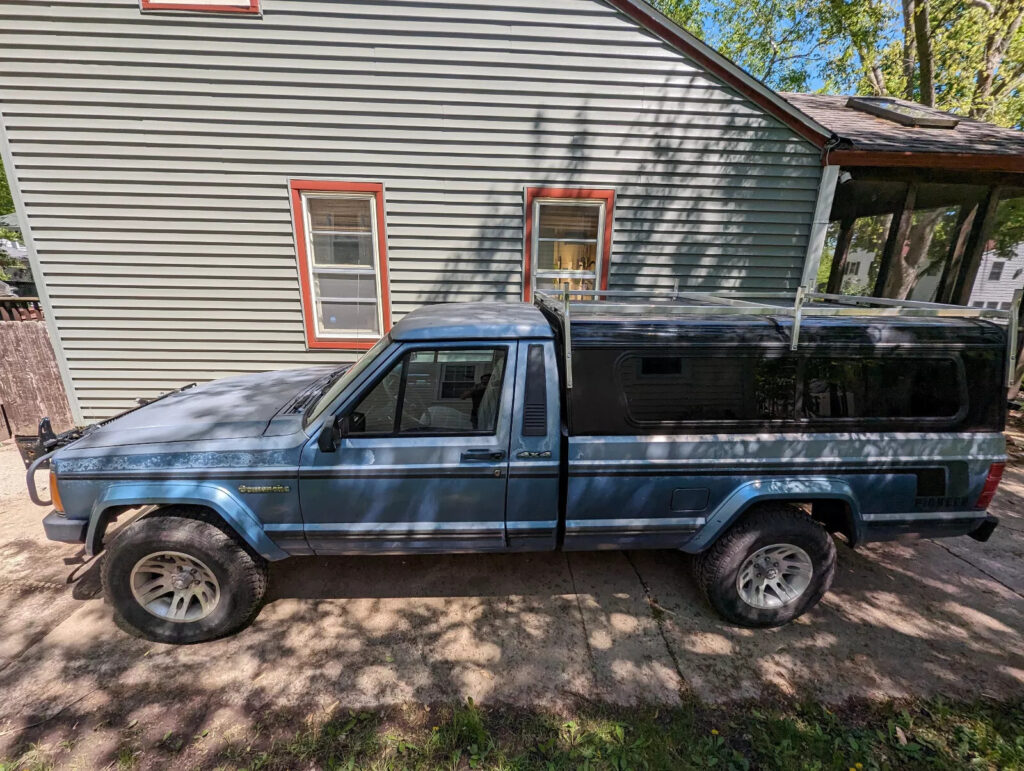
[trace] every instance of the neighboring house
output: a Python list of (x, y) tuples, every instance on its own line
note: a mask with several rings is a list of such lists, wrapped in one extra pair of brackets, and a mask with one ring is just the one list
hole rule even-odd
[(1014, 290), (1024, 287), (1024, 243), (1020, 243), (1010, 254), (1001, 253), (990, 247), (983, 255), (971, 293), (968, 299), (968, 304), (973, 307), (1008, 309), (1012, 302)]
[[(424, 302), (529, 299), (536, 288), (671, 288), (791, 291), (814, 278), (829, 231), (842, 127), (823, 122), (794, 98), (774, 93), (639, 0), (526, 1), (509, 4), (278, 0), (180, 4), (151, 0), (59, 1), (0, 5), (0, 140), (75, 417), (94, 421), (187, 382), (240, 372), (352, 360), (403, 314)], [(452, 369), (452, 388), (469, 388), (477, 373)]]
[[(35, 289), (29, 265), (28, 251), (22, 243), (6, 239), (0, 238), (0, 249), (17, 262), (16, 266), (8, 267), (3, 271), (7, 276), (6, 280), (0, 284), (0, 296), (16, 295), (22, 297), (35, 297)], [(0, 215), (0, 228), (21, 233), (21, 229), (16, 214)]]

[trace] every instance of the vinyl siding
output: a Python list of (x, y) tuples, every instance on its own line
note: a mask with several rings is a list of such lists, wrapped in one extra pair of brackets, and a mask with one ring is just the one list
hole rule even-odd
[(799, 283), (821, 170), (817, 148), (600, 0), (522, 0), (509, 7), (462, 0), (397, 2), (264, 0), (262, 18), (193, 13), (140, 13), (136, 2), (30, 1), (0, 6), (0, 104), (35, 245), (83, 419), (97, 420), (172, 387), (235, 373), (349, 360), (355, 353), (306, 350), (287, 187), (289, 178), (383, 182), (394, 321), (424, 302), (519, 299), (522, 284), (523, 195), (526, 185), (616, 189), (610, 286), (667, 286), (791, 290)]

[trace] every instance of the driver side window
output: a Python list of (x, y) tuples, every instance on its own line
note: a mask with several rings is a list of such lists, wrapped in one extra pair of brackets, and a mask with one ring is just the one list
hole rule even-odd
[(507, 346), (466, 349), (434, 349), (410, 351), (377, 382), (350, 413), (350, 435), (463, 434), (492, 435), (496, 430), (507, 355)]

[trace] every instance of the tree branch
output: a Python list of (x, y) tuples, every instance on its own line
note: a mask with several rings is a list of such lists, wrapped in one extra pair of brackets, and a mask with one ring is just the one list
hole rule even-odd
[(1012, 42), (1024, 19), (1024, 9), (1017, 10), (1015, 18), (1010, 15), (1016, 3), (1007, 5), (1006, 21), (1008, 22), (1004, 31), (999, 32), (999, 24), (1004, 14), (1000, 14), (986, 40), (984, 57), (975, 79), (975, 91), (972, 97), (970, 113), (971, 117), (982, 118), (991, 107), (992, 99), (996, 92), (994, 88), (995, 77)]
[(989, 15), (994, 15), (996, 11), (995, 7), (987, 0), (968, 0), (967, 5), (985, 10)]

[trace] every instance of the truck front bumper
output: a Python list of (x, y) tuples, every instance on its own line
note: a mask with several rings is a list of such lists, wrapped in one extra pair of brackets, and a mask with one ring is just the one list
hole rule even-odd
[(70, 543), (85, 543), (89, 520), (70, 519), (54, 510), (43, 518), (43, 525), (46, 536), (49, 540)]

